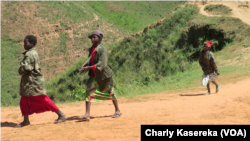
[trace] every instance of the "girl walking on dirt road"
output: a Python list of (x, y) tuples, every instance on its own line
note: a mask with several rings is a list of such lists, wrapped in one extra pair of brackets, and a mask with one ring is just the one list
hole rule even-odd
[(92, 43), (93, 44), (91, 48), (89, 48), (89, 53), (90, 61), (85, 65), (81, 67), (85, 71), (89, 70), (89, 78), (87, 82), (87, 89), (85, 94), (86, 98), (86, 111), (85, 115), (79, 117), (78, 119), (82, 121), (85, 120), (89, 121), (90, 119), (90, 110), (91, 102), (95, 100), (97, 101), (102, 100), (112, 100), (113, 103), (115, 108), (115, 112), (113, 116), (111, 117), (116, 118), (122, 115), (122, 114), (119, 109), (117, 100), (113, 90), (113, 86), (112, 71), (111, 67), (108, 64), (108, 53), (106, 48), (101, 42), (103, 38), (103, 34), (100, 30), (96, 30), (92, 32), (92, 34), (88, 36)]
[(20, 107), (22, 114), (24, 117), (24, 121), (16, 126), (17, 127), (21, 127), (25, 126), (30, 125), (29, 116), (30, 115), (34, 113), (41, 113), (47, 111), (57, 112), (58, 118), (55, 123), (65, 122), (64, 121), (68, 118), (65, 118), (65, 114), (61, 112), (55, 104), (51, 100), (46, 93), (45, 81), (42, 72), (41, 74), (40, 61), (39, 56), (35, 48), (34, 48), (37, 42), (37, 40), (35, 36), (31, 35), (27, 35), (24, 40), (24, 48), (26, 51), (22, 54), (24, 55), (24, 59), (20, 62), (20, 67), (18, 71), (20, 75), (22, 75), (21, 81), (20, 84), (20, 90), (19, 92), (21, 96), (20, 103)]
[[(204, 47), (202, 51), (200, 52), (199, 57), (199, 63), (202, 68), (203, 72), (202, 81), (202, 85), (206, 85), (208, 90), (209, 91), (205, 94), (208, 95), (212, 92), (210, 90), (210, 86), (209, 82), (211, 82), (216, 85), (216, 93), (218, 92), (220, 88), (220, 84), (217, 84), (215, 80), (216, 80), (219, 73), (217, 66), (215, 62), (215, 59), (213, 54), (210, 50), (212, 46), (212, 41), (209, 41), (204, 43)], [(217, 73), (217, 75), (214, 74)]]

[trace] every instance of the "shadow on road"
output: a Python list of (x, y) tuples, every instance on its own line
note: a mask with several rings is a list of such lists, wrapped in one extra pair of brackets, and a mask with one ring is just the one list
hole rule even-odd
[(201, 93), (199, 94), (178, 94), (181, 96), (205, 96), (207, 94)]
[(19, 123), (8, 122), (1, 122), (1, 127), (14, 127)]

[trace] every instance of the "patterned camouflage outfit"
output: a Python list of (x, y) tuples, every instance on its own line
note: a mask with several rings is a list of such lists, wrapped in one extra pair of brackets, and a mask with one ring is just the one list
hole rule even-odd
[(39, 55), (38, 54), (35, 48), (32, 48), (27, 51), (23, 53), (24, 57), (24, 58), (20, 63), (20, 67), (18, 71), (20, 75), (22, 75), (21, 81), (20, 84), (20, 92), (19, 92), (21, 96), (20, 104), (20, 108), (23, 116), (26, 115), (30, 115), (34, 113), (41, 113), (47, 111), (57, 112), (59, 109), (53, 102), (46, 93), (46, 87), (44, 78), (41, 72)]
[[(20, 95), (23, 96), (31, 96), (42, 95), (46, 95), (45, 81), (43, 76), (41, 72), (40, 65), (39, 66), (40, 60), (38, 54), (35, 48), (31, 48), (31, 49), (23, 53), (24, 54), (24, 58), (20, 63), (20, 65), (19, 72), (22, 76), (20, 86)], [(25, 74), (23, 75), (21, 74)]]

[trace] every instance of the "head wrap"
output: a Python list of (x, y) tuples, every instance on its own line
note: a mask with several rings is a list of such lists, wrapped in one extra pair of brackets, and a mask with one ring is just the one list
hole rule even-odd
[(212, 46), (212, 41), (206, 41), (208, 42), (204, 42), (204, 46), (205, 44), (208, 45), (209, 48), (213, 47)]

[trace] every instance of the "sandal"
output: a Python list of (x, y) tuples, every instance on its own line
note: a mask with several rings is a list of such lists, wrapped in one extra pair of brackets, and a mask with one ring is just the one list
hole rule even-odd
[(64, 122), (64, 121), (68, 119), (64, 116), (63, 117), (59, 117), (56, 121), (55, 124)]
[(113, 118), (117, 118), (121, 116), (123, 114), (121, 113), (116, 113), (111, 117)]
[(26, 126), (30, 126), (30, 123), (27, 123), (23, 124), (25, 123), (21, 123), (19, 124), (18, 124), (14, 127), (17, 128), (23, 127)]
[(216, 88), (216, 93), (218, 93), (220, 89), (220, 85), (221, 86), (219, 83), (217, 90)]
[(90, 119), (90, 117), (79, 116), (78, 119), (80, 121), (89, 121)]

